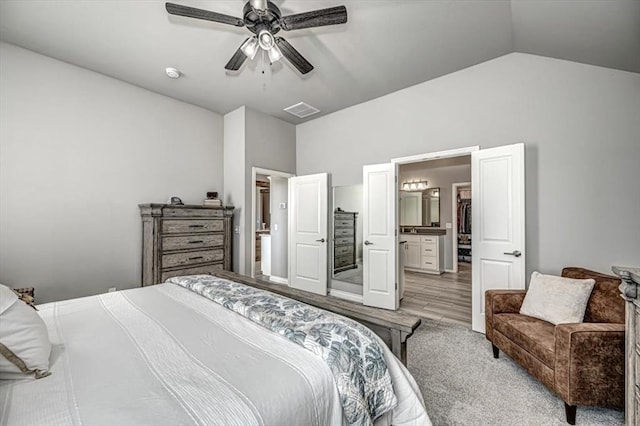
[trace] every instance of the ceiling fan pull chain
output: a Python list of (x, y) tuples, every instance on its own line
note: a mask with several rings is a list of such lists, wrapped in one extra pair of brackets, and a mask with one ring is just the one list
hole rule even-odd
[(262, 77), (262, 81), (263, 91), (266, 91), (266, 86), (265, 67), (265, 52), (266, 51), (262, 50), (261, 55), (261, 63), (262, 69), (261, 73)]

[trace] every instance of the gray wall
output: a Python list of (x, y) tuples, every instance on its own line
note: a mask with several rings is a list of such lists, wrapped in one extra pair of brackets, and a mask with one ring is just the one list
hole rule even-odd
[[(275, 176), (271, 177), (270, 191), (271, 225), (271, 275), (282, 278), (288, 278), (288, 179)], [(279, 207), (280, 203), (285, 203), (286, 207), (285, 209)]]
[(225, 200), (233, 204), (237, 210), (234, 220), (235, 226), (239, 227), (239, 234), (234, 234), (233, 260), (235, 272), (249, 275), (251, 270), (251, 239), (256, 237), (251, 234), (252, 174), (252, 168), (256, 167), (295, 174), (296, 166), (296, 157), (295, 126), (291, 124), (243, 106), (225, 115), (224, 119), (225, 173)]
[(446, 223), (453, 223), (452, 214), (452, 183), (471, 182), (471, 175), (470, 156), (466, 156), (452, 159), (455, 163), (464, 162), (467, 164), (461, 165), (445, 165), (452, 162), (448, 162), (445, 160), (437, 160), (400, 165), (398, 179), (400, 184), (405, 181), (420, 180), (428, 180), (428, 188), (440, 187), (440, 203), (441, 229), (446, 229), (444, 240), (445, 246), (445, 269), (453, 269), (452, 236), (452, 229), (447, 229), (446, 228)]
[(640, 75), (632, 73), (525, 54), (511, 54), (332, 114), (297, 126), (297, 169), (299, 175), (320, 172), (331, 172), (334, 186), (361, 183), (362, 165), (388, 162), (392, 158), (476, 145), (486, 148), (525, 141), (526, 153), (526, 239), (527, 269), (556, 274), (565, 265), (579, 265), (605, 272), (614, 264), (637, 265), (640, 259), (640, 188), (638, 184), (638, 165), (640, 161)]
[(138, 203), (164, 202), (172, 195), (180, 196), (185, 202), (201, 203), (206, 191), (222, 190), (222, 117), (218, 114), (159, 95), (114, 79), (0, 42), (0, 282), (10, 286), (35, 286), (38, 303), (102, 293), (110, 287), (121, 289), (139, 286), (141, 274), (141, 230)]
[[(232, 253), (232, 267), (234, 271), (245, 274), (244, 265), (240, 258), (240, 254), (245, 252), (245, 240), (240, 237), (244, 231), (244, 222), (246, 214), (245, 207), (245, 149), (245, 108), (242, 107), (224, 115), (223, 143), (224, 147), (224, 205), (234, 205)], [(247, 211), (251, 211), (249, 206)]]

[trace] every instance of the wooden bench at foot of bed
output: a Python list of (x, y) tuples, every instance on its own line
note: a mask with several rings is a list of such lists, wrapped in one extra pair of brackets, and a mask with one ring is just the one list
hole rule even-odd
[(406, 340), (410, 337), (421, 322), (420, 318), (396, 311), (392, 311), (370, 307), (329, 296), (323, 296), (288, 287), (280, 284), (276, 284), (252, 278), (228, 271), (215, 272), (216, 276), (245, 284), (257, 288), (285, 296), (316, 307), (348, 317), (368, 327), (383, 339), (398, 359), (406, 366), (407, 362)]

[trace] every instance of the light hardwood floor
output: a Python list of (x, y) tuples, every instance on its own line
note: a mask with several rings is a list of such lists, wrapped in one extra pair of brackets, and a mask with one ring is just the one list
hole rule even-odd
[(440, 276), (414, 272), (405, 271), (405, 288), (404, 297), (400, 304), (400, 311), (404, 311), (410, 314), (432, 319), (459, 324), (469, 327), (471, 326), (471, 267), (469, 263), (459, 262), (459, 273), (445, 273)]

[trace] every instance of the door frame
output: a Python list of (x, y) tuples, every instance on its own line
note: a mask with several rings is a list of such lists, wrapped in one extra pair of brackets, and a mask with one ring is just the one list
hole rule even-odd
[[(255, 279), (256, 271), (255, 267), (256, 263), (255, 259), (256, 253), (256, 243), (255, 239), (256, 227), (256, 214), (257, 198), (256, 194), (257, 190), (256, 179), (258, 174), (281, 177), (287, 179), (296, 175), (295, 174), (274, 170), (257, 167), (252, 167), (252, 171), (251, 192), (252, 196), (251, 209), (251, 242), (250, 246), (251, 266), (251, 277)], [(287, 200), (287, 211), (289, 208), (289, 194)], [(288, 278), (286, 283), (278, 282), (288, 285)], [(287, 257), (287, 264), (288, 262), (288, 255)]]
[[(480, 150), (480, 145), (466, 147), (453, 149), (449, 150), (439, 151), (408, 156), (391, 159), (391, 162), (400, 165), (439, 159), (471, 155), (472, 153)], [(396, 220), (396, 230), (398, 235), (400, 235), (400, 219), (398, 214)], [(455, 242), (452, 246), (455, 246), (457, 251), (457, 228)], [(454, 264), (457, 269), (457, 254), (454, 258)], [(474, 230), (472, 228), (472, 240)], [(400, 181), (395, 183), (399, 185)], [(398, 264), (396, 268), (400, 268)]]
[[(457, 241), (458, 234), (457, 221), (458, 223), (457, 198), (457, 192), (459, 188), (467, 188), (471, 189), (471, 181), (467, 182), (453, 183), (452, 186), (452, 217), (453, 221), (452, 226), (452, 260), (453, 262), (451, 271), (444, 268), (446, 272), (458, 273), (458, 239)], [(472, 236), (473, 234), (473, 227), (472, 229)], [(456, 195), (454, 198), (454, 193)]]

